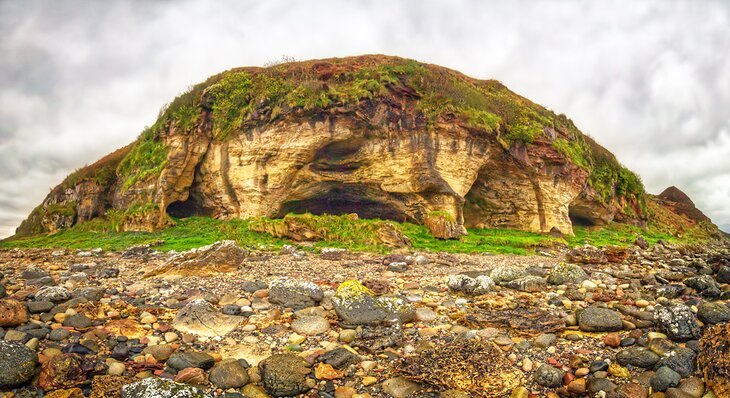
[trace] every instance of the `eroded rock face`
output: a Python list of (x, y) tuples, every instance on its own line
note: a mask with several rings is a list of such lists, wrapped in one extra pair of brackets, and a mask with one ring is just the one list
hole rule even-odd
[[(360, 217), (427, 223), (431, 214), (446, 214), (448, 218), (431, 218), (432, 230), (442, 238), (457, 238), (465, 227), (506, 227), (533, 231), (572, 234), (571, 214), (595, 224), (617, 219), (641, 224), (643, 216), (643, 190), (620, 196), (614, 188), (600, 195), (587, 183), (592, 173), (564, 151), (565, 145), (584, 148), (583, 156), (593, 157), (591, 150), (599, 152), (620, 167), (611, 154), (580, 133), (570, 121), (516, 95), (495, 81), (480, 81), (438, 67), (395, 58), (373, 56), (295, 64), (281, 71), (263, 69), (229, 72), (212, 78), (189, 94), (191, 117), (183, 120), (170, 108), (139, 141), (110, 155), (59, 184), (18, 230), (19, 234), (51, 232), (106, 214), (111, 208), (122, 213), (123, 230), (152, 230), (168, 225), (168, 216), (206, 215), (224, 219), (260, 216), (279, 217), (289, 213), (340, 214), (357, 213)], [(276, 102), (259, 101), (239, 112), (242, 119), (228, 120), (217, 111), (220, 96), (231, 95), (215, 82), (236, 75), (245, 81), (261, 76), (279, 80), (291, 90)], [(294, 101), (300, 87), (325, 91), (335, 69), (352, 74), (363, 68), (381, 68), (390, 77), (373, 83), (381, 86), (377, 92), (357, 95), (355, 102), (338, 97), (313, 107)], [(435, 117), (425, 115), (421, 102), (430, 93), (454, 95), (437, 85), (450, 79), (472, 88), (484, 101), (467, 114), (439, 109)], [(129, 164), (129, 160), (143, 144), (160, 159), (156, 164)], [(473, 115), (488, 116), (490, 123), (475, 124)], [(525, 124), (531, 129), (527, 137), (515, 138)], [(253, 99), (267, 93), (247, 93)]]

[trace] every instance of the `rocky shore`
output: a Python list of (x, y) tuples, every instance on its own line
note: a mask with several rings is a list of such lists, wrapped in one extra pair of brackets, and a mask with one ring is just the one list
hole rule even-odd
[(133, 247), (124, 252), (17, 249), (0, 251), (0, 390), (13, 397), (45, 396), (50, 398), (113, 397), (279, 397), (290, 396), (352, 398), (381, 397), (642, 397), (693, 398), (730, 396), (730, 250), (725, 247), (676, 247), (661, 242), (653, 247), (607, 248), (581, 247), (570, 251), (531, 256), (463, 255), (442, 253), (374, 254), (327, 248), (317, 253), (290, 246), (276, 252), (243, 248), (228, 240), (184, 253), (160, 253), (152, 246)]

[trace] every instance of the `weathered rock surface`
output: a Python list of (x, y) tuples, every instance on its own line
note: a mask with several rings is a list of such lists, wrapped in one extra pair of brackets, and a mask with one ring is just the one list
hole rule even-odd
[(238, 246), (234, 241), (227, 240), (222, 241), (206, 246), (180, 253), (172, 257), (161, 266), (144, 274), (147, 277), (162, 275), (205, 276), (216, 275), (222, 273), (228, 273), (236, 271), (248, 254), (248, 251)]
[(270, 357), (259, 363), (259, 367), (265, 388), (271, 394), (276, 397), (280, 397), (293, 396), (307, 391), (312, 388), (306, 383), (307, 379), (307, 375), (310, 371), (307, 363), (304, 359), (292, 354), (278, 354)]
[[(362, 217), (426, 223), (430, 214), (446, 213), (452, 221), (432, 221), (433, 232), (444, 238), (460, 236), (464, 226), (507, 227), (542, 232), (572, 233), (571, 216), (597, 225), (617, 220), (640, 224), (645, 221), (644, 192), (636, 176), (621, 167), (613, 155), (579, 131), (568, 118), (521, 98), (496, 81), (482, 81), (439, 67), (393, 57), (365, 56), (294, 63), (268, 68), (238, 68), (210, 78), (179, 98), (138, 141), (75, 173), (55, 188), (18, 229), (18, 235), (55, 231), (105, 215), (111, 208), (121, 211), (124, 230), (152, 230), (168, 225), (167, 214), (177, 217), (204, 215), (224, 219), (283, 215), (287, 213), (341, 214), (356, 213)], [(160, 158), (148, 167), (130, 162), (141, 150)], [(589, 165), (599, 156), (612, 172), (593, 175)], [(423, 112), (432, 96), (442, 97), (452, 105)], [(271, 87), (284, 87), (276, 95), (263, 91)], [(369, 76), (367, 88), (363, 88), (361, 76)], [(612, 187), (600, 193), (593, 186)]]
[(224, 335), (236, 328), (241, 322), (243, 318), (238, 316), (225, 315), (216, 310), (211, 304), (204, 300), (200, 299), (191, 302), (179, 310), (172, 324), (177, 329), (184, 332), (198, 335), (211, 337)]
[(30, 380), (35, 373), (36, 365), (38, 361), (37, 355), (34, 351), (19, 343), (0, 340), (0, 388), (6, 388), (16, 386), (24, 383)]

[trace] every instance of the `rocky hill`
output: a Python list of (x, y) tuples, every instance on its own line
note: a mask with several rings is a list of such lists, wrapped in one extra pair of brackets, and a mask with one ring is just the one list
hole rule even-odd
[(280, 217), (288, 213), (356, 213), (361, 217), (427, 223), (434, 220), (448, 223), (457, 234), (465, 227), (506, 227), (532, 231), (571, 234), (573, 224), (602, 225), (615, 221), (645, 226), (649, 217), (647, 199), (641, 180), (617, 161), (613, 154), (579, 131), (571, 120), (517, 95), (496, 80), (476, 80), (453, 70), (396, 57), (363, 56), (281, 64), (266, 68), (237, 68), (211, 77), (173, 100), (135, 142), (70, 175), (48, 195), (16, 231), (18, 236), (56, 231), (103, 216), (121, 230), (156, 230), (170, 224), (172, 217), (202, 215), (225, 219), (257, 216)]

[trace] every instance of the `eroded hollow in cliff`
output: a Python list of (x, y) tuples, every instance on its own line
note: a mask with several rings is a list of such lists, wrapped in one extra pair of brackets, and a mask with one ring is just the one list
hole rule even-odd
[(328, 214), (334, 215), (355, 214), (364, 219), (371, 219), (375, 218), (403, 222), (416, 222), (401, 209), (395, 205), (395, 201), (391, 202), (378, 197), (362, 187), (348, 185), (329, 189), (324, 192), (305, 199), (285, 202), (276, 217), (282, 217), (290, 213), (302, 214), (309, 213), (317, 215)]
[(168, 215), (174, 218), (185, 218), (197, 216), (211, 216), (211, 211), (202, 206), (199, 200), (191, 196), (187, 200), (183, 201), (177, 201), (169, 204), (166, 210)]
[(571, 222), (573, 226), (594, 226), (600, 223), (596, 220), (590, 213), (589, 210), (582, 206), (578, 206), (571, 205), (569, 208), (569, 217)]

